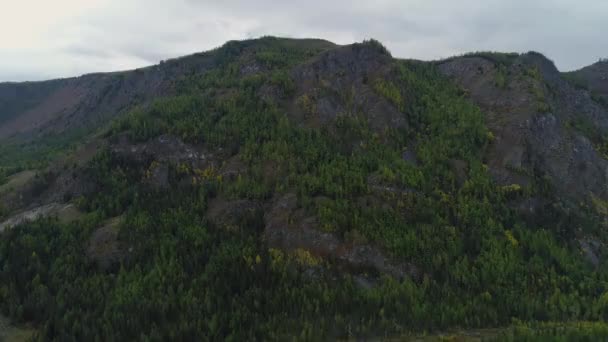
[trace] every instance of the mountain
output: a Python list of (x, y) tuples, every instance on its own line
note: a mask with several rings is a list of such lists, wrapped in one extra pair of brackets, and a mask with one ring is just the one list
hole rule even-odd
[[(137, 104), (148, 103), (157, 97), (177, 95), (175, 85), (179, 80), (195, 74), (201, 75), (217, 67), (225, 57), (223, 54), (238, 53), (240, 49), (246, 49), (246, 43), (241, 44), (234, 42), (221, 50), (211, 51), (165, 61), (158, 65), (124, 72), (92, 74), (71, 78), (39, 82), (11, 83), (0, 83), (0, 124), (0, 139), (15, 137), (30, 137), (34, 135), (58, 133), (79, 128), (95, 126), (122, 113)], [(320, 40), (303, 40), (296, 43), (320, 51), (334, 46), (332, 43)], [(236, 50), (230, 52), (231, 47)]]
[(590, 91), (594, 99), (608, 106), (608, 60), (603, 59), (592, 65), (583, 68), (579, 70), (567, 73), (564, 75), (578, 87)]
[[(229, 42), (217, 49), (137, 70), (42, 82), (0, 84), (0, 310), (15, 323), (34, 326), (42, 339), (113, 340), (259, 340), (409, 337), (427, 331), (506, 327), (489, 336), (501, 340), (551, 338), (567, 333), (574, 338), (606, 338), (608, 330), (603, 321), (608, 315), (608, 277), (605, 245), (608, 240), (608, 107), (602, 99), (602, 69), (594, 65), (573, 73), (560, 73), (551, 61), (540, 54), (473, 53), (433, 62), (396, 59), (375, 39), (342, 47), (323, 40), (268, 38)], [(588, 80), (589, 87), (580, 87), (580, 79)]]

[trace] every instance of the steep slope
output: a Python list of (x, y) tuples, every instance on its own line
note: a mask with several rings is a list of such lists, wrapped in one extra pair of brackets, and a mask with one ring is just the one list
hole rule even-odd
[(585, 91), (572, 88), (548, 60), (538, 54), (465, 56), (435, 63), (397, 60), (376, 40), (341, 47), (315, 40), (266, 39), (229, 43), (213, 52), (214, 65), (191, 73), (173, 73), (165, 96), (128, 108), (83, 146), (36, 173), (16, 174), (0, 191), (0, 265), (0, 309), (14, 321), (34, 323), (47, 339), (120, 340), (155, 339), (316, 340), (397, 335), (429, 330), (504, 326), (515, 321), (598, 321), (584, 336), (606, 337), (603, 320), (608, 313), (608, 264), (602, 252), (606, 241), (606, 161), (597, 137), (606, 131), (606, 112)]
[(478, 56), (456, 58), (439, 64), (440, 70), (460, 84), (487, 115), (486, 122), (494, 134), (495, 140), (487, 156), (489, 167), (496, 181), (502, 184), (517, 184), (524, 186), (532, 184), (535, 178), (547, 177), (550, 183), (556, 188), (561, 199), (589, 200), (592, 196), (606, 200), (608, 193), (608, 170), (607, 151), (603, 137), (608, 134), (608, 109), (593, 100), (586, 91), (577, 89), (564, 80), (551, 61), (536, 53), (529, 53), (512, 58), (504, 63)]
[[(30, 138), (48, 134), (57, 134), (76, 129), (97, 126), (137, 105), (145, 104), (157, 97), (176, 95), (175, 81), (193, 74), (202, 74), (217, 66), (225, 56), (217, 51), (210, 51), (176, 59), (169, 60), (157, 65), (131, 71), (100, 74), (91, 74), (73, 78), (39, 82), (11, 83), (0, 83), (0, 140), (16, 136)], [(318, 51), (333, 47), (332, 43), (319, 40), (294, 40), (294, 43), (309, 46)], [(237, 53), (241, 51), (231, 51), (229, 46), (220, 52), (227, 53)], [(247, 49), (246, 44), (238, 44), (238, 49)]]
[(596, 63), (576, 71), (565, 73), (566, 78), (572, 82), (577, 87), (590, 91), (594, 98), (605, 106), (608, 106), (608, 60), (601, 60)]
[[(57, 134), (68, 130), (95, 125), (116, 115), (137, 103), (148, 101), (155, 96), (169, 95), (170, 81), (165, 75), (165, 71), (158, 66), (137, 71), (108, 74), (94, 74), (68, 79), (53, 81), (16, 84), (0, 84), (0, 97), (2, 97), (2, 124), (0, 128), (0, 140), (12, 137), (29, 137), (51, 133)], [(172, 77), (179, 77), (181, 71), (177, 71)], [(197, 72), (205, 71), (200, 68)]]

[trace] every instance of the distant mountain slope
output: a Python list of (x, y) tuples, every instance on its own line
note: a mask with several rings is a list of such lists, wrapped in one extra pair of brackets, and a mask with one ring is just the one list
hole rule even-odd
[(2, 121), (0, 128), (0, 138), (19, 137), (31, 138), (40, 135), (58, 133), (68, 130), (90, 126), (112, 117), (136, 103), (145, 101), (169, 91), (169, 83), (163, 80), (162, 72), (156, 67), (130, 72), (107, 74), (94, 74), (61, 80), (0, 85), (0, 96), (2, 100), (2, 106), (0, 110)]
[[(236, 50), (231, 51), (231, 45), (227, 44), (223, 50), (217, 50), (165, 61), (159, 65), (123, 72), (92, 74), (71, 78), (38, 82), (10, 83), (0, 83), (0, 140), (12, 137), (33, 138), (45, 135), (62, 133), (70, 130), (95, 127), (139, 104), (145, 104), (158, 97), (169, 96), (176, 93), (175, 85), (176, 81), (194, 74), (200, 75), (217, 66), (227, 56), (223, 54), (241, 53), (240, 49), (247, 49), (247, 44), (233, 44)], [(293, 40), (294, 46), (310, 47), (319, 50), (327, 49), (336, 46), (323, 40)]]

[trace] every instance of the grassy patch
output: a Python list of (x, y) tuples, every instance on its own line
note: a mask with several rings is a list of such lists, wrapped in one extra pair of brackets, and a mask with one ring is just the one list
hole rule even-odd
[(6, 178), (6, 182), (2, 185), (0, 185), (0, 194), (7, 192), (20, 187), (24, 185), (35, 177), (36, 172), (31, 170), (26, 170), (12, 175)]
[(489, 339), (493, 341), (605, 341), (608, 337), (608, 325), (604, 322), (573, 322), (569, 323), (557, 322), (546, 322), (542, 323), (532, 323), (528, 324), (520, 323), (513, 326), (502, 331), (495, 338)]
[(391, 102), (399, 111), (403, 111), (405, 107), (404, 99), (401, 94), (401, 90), (392, 82), (384, 79), (376, 79), (373, 85), (374, 89), (377, 93), (381, 95)]
[(87, 129), (85, 130), (79, 130), (64, 134), (58, 135), (51, 135), (30, 141), (12, 140), (4, 140), (0, 145), (0, 180), (2, 175), (7, 176), (25, 170), (41, 169), (45, 167), (52, 161), (63, 155), (73, 148), (86, 136), (93, 131)]
[(505, 89), (507, 85), (507, 76), (508, 78), (507, 70), (505, 66), (501, 64), (497, 69), (495, 77), (495, 84), (498, 88), (503, 89)]
[(589, 85), (587, 80), (578, 73), (576, 72), (564, 72), (566, 73), (562, 73), (562, 77), (566, 80), (573, 86), (578, 89), (587, 90), (589, 90)]
[(0, 316), (0, 341), (5, 342), (26, 342), (30, 341), (35, 340), (36, 334), (36, 330), (29, 327), (17, 327), (12, 325), (6, 317)]

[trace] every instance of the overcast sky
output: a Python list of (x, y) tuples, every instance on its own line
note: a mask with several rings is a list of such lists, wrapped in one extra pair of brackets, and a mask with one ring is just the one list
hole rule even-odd
[(219, 0), (215, 1), (195, 0), (0, 0), (0, 81), (36, 80), (79, 75), (85, 73), (129, 69), (157, 63), (161, 60), (217, 47), (228, 40), (252, 38), (264, 35), (325, 38), (341, 45), (373, 37), (383, 42), (395, 56), (428, 60), (442, 58), (470, 51), (486, 50), (522, 52), (536, 50), (553, 59), (560, 70), (572, 70), (595, 62), (601, 57), (608, 57), (608, 1), (602, 0), (366, 0), (359, 1), (315, 0), (283, 1), (257, 0)]

